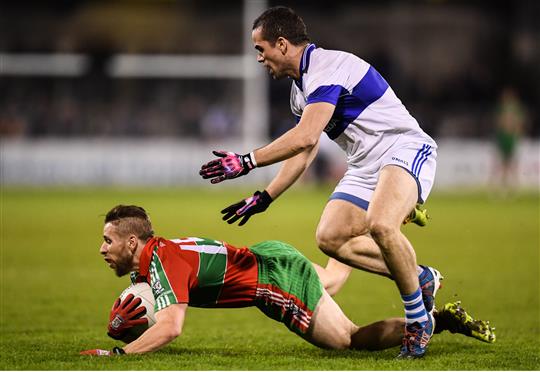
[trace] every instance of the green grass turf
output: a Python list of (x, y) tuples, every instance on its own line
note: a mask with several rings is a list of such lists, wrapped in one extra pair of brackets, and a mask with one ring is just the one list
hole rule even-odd
[[(128, 283), (128, 278), (117, 278), (99, 256), (103, 214), (118, 203), (140, 204), (150, 212), (156, 232), (164, 237), (203, 236), (224, 240), (236, 245), (249, 245), (265, 239), (279, 239), (293, 244), (315, 262), (326, 263), (326, 258), (315, 246), (314, 231), (330, 189), (296, 188), (287, 193), (263, 215), (256, 216), (244, 227), (230, 226), (221, 221), (219, 210), (248, 194), (250, 190), (235, 190), (216, 187), (201, 191), (177, 189), (3, 189), (1, 204), (1, 316), (0, 369), (107, 370), (373, 370), (539, 370), (539, 194), (520, 194), (511, 199), (496, 199), (484, 193), (434, 194), (427, 205), (433, 218), (428, 227), (405, 226), (404, 230), (415, 246), (419, 262), (436, 266), (447, 277), (437, 299), (439, 304), (461, 298), (465, 308), (479, 318), (489, 319), (497, 329), (498, 341), (491, 345), (459, 335), (443, 334), (435, 337), (425, 358), (417, 361), (396, 361), (397, 348), (381, 352), (325, 351), (310, 345), (254, 308), (236, 309), (189, 309), (183, 333), (174, 343), (154, 354), (113, 358), (79, 356), (78, 351), (93, 348), (112, 348), (116, 343), (105, 335), (108, 313), (115, 298)], [(390, 316), (401, 316), (403, 311), (397, 291), (391, 281), (368, 273), (354, 272), (336, 300), (355, 323), (363, 324)]]

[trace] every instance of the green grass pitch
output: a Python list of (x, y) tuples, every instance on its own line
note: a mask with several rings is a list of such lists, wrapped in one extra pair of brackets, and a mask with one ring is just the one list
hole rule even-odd
[[(537, 193), (520, 194), (510, 199), (497, 199), (486, 193), (434, 194), (426, 206), (433, 218), (427, 227), (407, 226), (403, 229), (415, 246), (419, 263), (428, 263), (440, 269), (446, 278), (437, 299), (439, 304), (459, 299), (474, 316), (490, 320), (497, 329), (498, 341), (494, 344), (487, 344), (459, 335), (445, 333), (434, 338), (425, 359), (413, 361), (396, 361), (397, 348), (380, 352), (325, 351), (310, 345), (254, 308), (236, 309), (189, 309), (183, 333), (175, 342), (155, 354), (109, 358), (79, 356), (78, 351), (93, 348), (111, 348), (118, 343), (106, 336), (108, 313), (115, 298), (128, 284), (129, 278), (117, 278), (100, 257), (98, 250), (101, 240), (103, 214), (118, 203), (142, 205), (149, 211), (157, 234), (167, 237), (201, 236), (224, 240), (236, 245), (249, 245), (265, 239), (279, 239), (293, 244), (312, 260), (324, 264), (327, 258), (316, 248), (314, 231), (331, 188), (298, 187), (287, 193), (264, 214), (256, 216), (244, 227), (230, 226), (221, 221), (219, 210), (253, 191), (216, 187), (202, 190), (168, 189), (27, 189), (3, 188), (1, 196), (1, 315), (0, 368), (4, 370), (328, 370), (536, 370), (540, 368), (539, 292), (539, 197)], [(391, 280), (355, 271), (336, 300), (353, 321), (362, 324), (403, 313), (398, 293)]]

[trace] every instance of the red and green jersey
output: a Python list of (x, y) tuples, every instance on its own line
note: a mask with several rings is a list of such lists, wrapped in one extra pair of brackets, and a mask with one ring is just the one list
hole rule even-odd
[(138, 275), (132, 276), (132, 281), (145, 281), (150, 284), (156, 301), (155, 310), (159, 311), (172, 304), (185, 303), (197, 307), (233, 307), (256, 306), (268, 316), (285, 324), (291, 330), (301, 335), (307, 332), (314, 312), (323, 292), (320, 280), (311, 262), (293, 247), (285, 243), (277, 241), (267, 241), (256, 244), (248, 248), (236, 248), (224, 242), (202, 238), (168, 239), (154, 237), (146, 244), (140, 256)]
[(247, 247), (237, 248), (220, 241), (194, 237), (181, 239), (168, 240), (163, 238), (156, 237), (147, 242), (141, 255), (139, 265), (139, 278), (149, 283), (152, 288), (156, 303), (156, 312), (172, 304), (181, 303), (187, 303), (191, 306), (200, 307), (241, 307), (254, 305), (256, 295), (258, 274), (257, 260), (254, 254)]

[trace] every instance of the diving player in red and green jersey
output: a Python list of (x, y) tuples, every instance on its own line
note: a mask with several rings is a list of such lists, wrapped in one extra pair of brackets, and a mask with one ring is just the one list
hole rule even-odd
[[(291, 245), (277, 241), (266, 241), (249, 247), (237, 248), (224, 242), (202, 238), (166, 239), (154, 236), (151, 223), (145, 210), (141, 207), (118, 205), (108, 212), (105, 218), (104, 241), (99, 252), (119, 277), (131, 273), (132, 281), (149, 283), (155, 298), (156, 324), (143, 333), (139, 338), (122, 348), (116, 347), (111, 351), (98, 349), (86, 350), (82, 354), (99, 356), (129, 353), (142, 353), (154, 351), (166, 345), (181, 334), (187, 307), (237, 307), (256, 306), (268, 316), (285, 324), (289, 329), (316, 346), (331, 349), (360, 349), (377, 350), (401, 345), (405, 319), (401, 318), (386, 319), (360, 328), (349, 320), (325, 289), (325, 283), (320, 280), (316, 272), (324, 269), (313, 264)], [(135, 300), (129, 296), (120, 305), (113, 308), (109, 325), (109, 336), (120, 340), (124, 333), (142, 313)], [(471, 317), (462, 319), (447, 313), (443, 321), (443, 329), (461, 333), (471, 333), (475, 321)], [(489, 327), (481, 332), (492, 332)]]

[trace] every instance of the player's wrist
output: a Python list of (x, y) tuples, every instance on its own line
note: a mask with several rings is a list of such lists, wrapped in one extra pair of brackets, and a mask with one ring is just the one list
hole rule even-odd
[(242, 161), (245, 167), (249, 170), (251, 170), (257, 167), (257, 163), (255, 158), (254, 151), (244, 155), (241, 155)]
[(268, 205), (272, 203), (274, 199), (271, 196), (267, 191), (268, 190), (264, 190), (259, 194), (261, 199), (261, 200), (263, 203)]
[(112, 349), (112, 354), (115, 355), (122, 355), (126, 354), (125, 350), (123, 348), (116, 346)]

